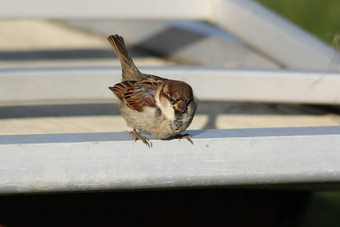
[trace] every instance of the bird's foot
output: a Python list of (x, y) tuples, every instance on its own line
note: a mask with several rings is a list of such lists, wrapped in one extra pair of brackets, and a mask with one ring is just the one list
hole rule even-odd
[(183, 138), (187, 140), (192, 144), (194, 145), (193, 141), (188, 137), (193, 137), (189, 134), (182, 134), (184, 135), (180, 134), (178, 135), (176, 135), (175, 138), (179, 138), (180, 141), (182, 138)]
[(135, 130), (137, 129), (133, 129), (133, 131), (129, 132), (131, 136), (135, 139), (135, 143), (138, 140), (143, 140), (141, 141), (149, 147), (152, 147), (152, 144), (148, 138), (144, 136), (142, 136)]

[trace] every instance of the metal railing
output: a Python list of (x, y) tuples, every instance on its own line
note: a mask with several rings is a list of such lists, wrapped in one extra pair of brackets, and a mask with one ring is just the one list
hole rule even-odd
[[(149, 148), (142, 143), (134, 143), (126, 133), (104, 133), (21, 135), (0, 135), (0, 194), (7, 194), (27, 192), (48, 192), (180, 187), (253, 185), (331, 183), (338, 187), (340, 180), (340, 127), (311, 127), (309, 128), (288, 128), (192, 131), (194, 146), (186, 141), (152, 139), (153, 147)], [(187, 1), (149, 1), (107, 1), (100, 4), (94, 0), (88, 0), (79, 2), (42, 0), (32, 1), (14, 0), (0, 2), (0, 18), (46, 18), (63, 19), (68, 18), (159, 19), (207, 20), (225, 29), (229, 30), (251, 46), (270, 56), (281, 64), (288, 67), (320, 69), (316, 72), (269, 70), (241, 70), (211, 67), (179, 67), (141, 68), (141, 71), (186, 81), (192, 85), (200, 100), (217, 100), (334, 104), (340, 104), (340, 74), (325, 72), (333, 53), (331, 48), (276, 15), (248, 0), (223, 0)], [(111, 94), (105, 88), (120, 80), (121, 68), (103, 67), (57, 67), (53, 68), (21, 68), (0, 70), (0, 100), (1, 104), (16, 103), (24, 103), (30, 101), (112, 99)]]
[(304, 128), (235, 129), (231, 130), (205, 130), (189, 131), (193, 136), (194, 146), (187, 141), (169, 140), (163, 141), (152, 139), (153, 147), (151, 148), (140, 142), (134, 143), (127, 133), (91, 133), (69, 134), (21, 135), (0, 136), (0, 194), (26, 193), (37, 192), (60, 192), (135, 189), (155, 189), (164, 188), (222, 186), (255, 186), (270, 187), (276, 185), (285, 184), (290, 186), (299, 185), (307, 189), (322, 188), (326, 189), (339, 187), (340, 179), (340, 127), (310, 127)]

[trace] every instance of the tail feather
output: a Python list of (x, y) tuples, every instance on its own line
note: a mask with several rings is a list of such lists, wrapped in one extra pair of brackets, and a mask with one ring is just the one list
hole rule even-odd
[(139, 75), (141, 74), (140, 72), (135, 65), (132, 59), (128, 53), (128, 51), (125, 45), (123, 37), (120, 36), (116, 34), (117, 35), (111, 35), (107, 38), (113, 47), (117, 55), (120, 60), (122, 71), (123, 80), (136, 80)]

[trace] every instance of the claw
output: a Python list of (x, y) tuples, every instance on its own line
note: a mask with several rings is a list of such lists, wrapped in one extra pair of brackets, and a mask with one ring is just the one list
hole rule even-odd
[(193, 145), (194, 145), (193, 141), (188, 137), (193, 137), (189, 134), (182, 134), (184, 135), (180, 134), (178, 135), (176, 135), (175, 138), (179, 138), (180, 141), (182, 138), (183, 138), (187, 140)]
[(152, 144), (148, 138), (144, 136), (139, 135), (139, 133), (135, 130), (137, 129), (133, 129), (133, 131), (129, 132), (131, 136), (135, 139), (135, 143), (138, 140), (143, 140), (141, 141), (149, 147), (152, 147)]

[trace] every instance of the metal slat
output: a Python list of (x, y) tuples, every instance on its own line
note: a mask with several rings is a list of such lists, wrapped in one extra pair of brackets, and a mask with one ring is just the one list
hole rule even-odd
[(207, 130), (189, 131), (193, 136), (194, 145), (184, 140), (162, 140), (152, 139), (153, 147), (149, 148), (139, 141), (135, 143), (126, 132), (118, 133), (51, 134), (37, 135), (16, 135), (0, 136), (0, 194), (105, 190), (167, 188), (209, 186), (234, 186), (268, 184), (273, 185), (279, 184), (314, 183), (332, 183), (334, 188), (340, 185), (340, 127), (310, 127), (304, 128), (238, 129), (224, 130)]
[(37, 18), (60, 19), (89, 18), (134, 19), (189, 19), (202, 20), (207, 18), (211, 15), (212, 7), (211, 0), (201, 0), (198, 5), (196, 0), (188, 0), (184, 1), (178, 0), (169, 1), (165, 0), (150, 0), (136, 1), (114, 0), (101, 1), (93, 0), (77, 0), (73, 1), (61, 0), (60, 1), (46, 0), (27, 1), (23, 0), (15, 0), (11, 1), (0, 1), (0, 18)]
[(303, 30), (253, 1), (249, 0), (201, 0), (198, 5), (195, 0), (182, 1), (178, 0), (172, 1), (161, 0), (127, 1), (122, 0), (100, 1), (93, 0), (79, 1), (72, 1), (63, 0), (59, 1), (45, 0), (28, 1), (20, 0), (0, 1), (0, 18), (31, 18), (76, 19), (130, 19), (144, 20), (148, 19), (157, 20), (167, 19), (174, 20), (207, 20), (227, 30), (249, 45), (273, 59), (279, 64), (285, 67), (303, 69), (331, 70), (334, 71), (339, 70), (339, 64), (332, 59), (339, 53), (326, 44), (320, 41)]
[(333, 62), (333, 58), (339, 53), (318, 39), (302, 29), (259, 4), (254, 1), (248, 0), (219, 0), (215, 8), (216, 10), (213, 16), (213, 21), (220, 27), (229, 31), (243, 41), (286, 67), (298, 69), (306, 69), (329, 70), (338, 71), (340, 66), (338, 61)]
[[(188, 82), (193, 88), (197, 96), (201, 100), (240, 101), (273, 102), (294, 103), (329, 104), (340, 104), (340, 95), (339, 91), (340, 83), (340, 73), (334, 73), (300, 71), (266, 70), (247, 70), (229, 69), (218, 67), (174, 67), (140, 67), (141, 71), (172, 79), (182, 80)], [(115, 101), (115, 99), (107, 88), (121, 80), (121, 71), (120, 67), (58, 67), (54, 68), (0, 69), (0, 103), (4, 104), (9, 103), (17, 103), (30, 101), (77, 100), (84, 100), (107, 99)]]

